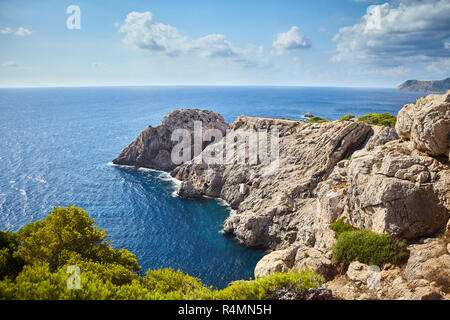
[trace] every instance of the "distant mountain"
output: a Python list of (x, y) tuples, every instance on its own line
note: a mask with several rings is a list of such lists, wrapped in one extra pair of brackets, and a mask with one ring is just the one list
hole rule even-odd
[(409, 80), (401, 84), (397, 89), (400, 91), (407, 91), (430, 92), (445, 92), (446, 90), (450, 90), (450, 78), (448, 78), (443, 80), (429, 81)]

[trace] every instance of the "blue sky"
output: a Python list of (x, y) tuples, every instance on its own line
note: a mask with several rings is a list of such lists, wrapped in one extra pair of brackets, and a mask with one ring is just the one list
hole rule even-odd
[[(290, 85), (313, 86), (392, 87), (408, 79), (432, 80), (450, 77), (450, 0), (405, 0), (383, 1), (347, 0), (284, 1), (280, 0), (240, 1), (124, 1), (114, 0), (106, 1), (20, 0), (8, 1), (0, 0), (0, 87), (124, 85)], [(79, 6), (81, 13), (81, 29), (70, 30), (66, 27), (67, 9), (71, 5)]]

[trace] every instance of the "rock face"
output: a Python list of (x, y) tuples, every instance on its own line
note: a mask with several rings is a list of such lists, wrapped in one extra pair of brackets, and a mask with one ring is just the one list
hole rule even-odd
[[(227, 218), (223, 225), (223, 231), (232, 235), (243, 244), (273, 250), (257, 263), (254, 276), (259, 277), (274, 273), (309, 269), (324, 276), (327, 281), (327, 288), (301, 295), (282, 289), (278, 294), (280, 299), (286, 299), (331, 297), (329, 289), (342, 299), (450, 299), (450, 165), (448, 160), (450, 127), (450, 91), (443, 95), (430, 95), (404, 107), (399, 113), (396, 129), (375, 127), (360, 122), (338, 121), (322, 123), (310, 123), (279, 119), (240, 117), (228, 126), (231, 131), (220, 141), (202, 145), (203, 151), (185, 164), (174, 166), (169, 157), (172, 147), (171, 134), (177, 127), (193, 129), (193, 120), (202, 121), (204, 127), (215, 128), (224, 133), (227, 126), (219, 114), (191, 110), (174, 112), (167, 116), (160, 127), (147, 129), (115, 159), (114, 163), (138, 165), (159, 169), (173, 169), (171, 175), (183, 181), (176, 192), (187, 199), (206, 196), (224, 199), (236, 213)], [(378, 274), (381, 286), (374, 286), (370, 273), (377, 268), (354, 261), (347, 269), (336, 266), (332, 258), (332, 248), (338, 237), (328, 226), (344, 215), (348, 222), (358, 229), (368, 229), (408, 240), (409, 260), (403, 268), (390, 265), (380, 266)], [(279, 130), (279, 160), (266, 162), (260, 156), (250, 162), (253, 143), (239, 144), (237, 137), (245, 137), (248, 131)], [(235, 152), (241, 156), (218, 164), (203, 161), (213, 154), (227, 158)]]
[(396, 127), (396, 129), (400, 137), (405, 140), (411, 140), (413, 147), (432, 156), (444, 156), (449, 157), (450, 137), (450, 90), (445, 95), (431, 95), (418, 99), (415, 103), (404, 106), (399, 112)]
[(393, 141), (385, 146), (377, 147), (370, 151), (366, 150), (361, 150), (354, 153), (351, 159), (338, 164), (328, 180), (321, 183), (318, 188), (318, 219), (324, 223), (329, 224), (333, 222), (341, 215), (347, 216), (351, 224), (358, 228), (367, 228), (379, 233), (388, 233), (406, 239), (412, 239), (431, 234), (439, 230), (449, 219), (448, 194), (450, 186), (446, 185), (450, 172), (448, 166), (444, 165), (432, 158), (415, 151), (408, 142)]
[[(225, 136), (227, 125), (222, 116), (216, 113), (210, 111), (190, 110), (177, 110), (164, 117), (161, 125), (155, 128), (150, 126), (146, 129), (128, 146), (113, 160), (113, 164), (138, 166), (143, 167), (161, 170), (170, 170), (176, 167), (171, 158), (171, 153), (174, 146), (178, 143), (171, 140), (173, 132), (177, 129), (186, 129), (194, 132), (194, 121), (202, 122), (203, 130), (210, 129), (219, 129)], [(191, 139), (193, 147), (193, 139)]]
[(386, 143), (391, 141), (400, 139), (396, 132), (394, 128), (388, 127), (381, 127), (369, 140), (366, 147), (369, 149), (379, 146), (385, 145)]
[[(337, 163), (362, 146), (372, 131), (371, 127), (363, 123), (340, 121), (329, 123), (307, 123), (282, 120), (241, 117), (229, 127), (236, 133), (250, 129), (256, 130), (279, 128), (281, 137), (279, 143), (279, 164), (275, 169), (272, 164), (242, 164), (216, 165), (198, 164), (195, 159), (174, 169), (171, 175), (183, 181), (178, 190), (180, 194), (192, 193), (221, 198), (227, 201), (237, 214), (229, 217), (224, 224), (224, 232), (233, 234), (240, 241), (249, 246), (260, 246), (275, 249), (288, 245), (301, 238), (308, 237), (308, 229), (313, 225), (316, 212), (315, 190), (319, 182), (327, 178)], [(207, 153), (216, 145), (210, 145), (202, 153)], [(198, 192), (193, 192), (192, 187)]]

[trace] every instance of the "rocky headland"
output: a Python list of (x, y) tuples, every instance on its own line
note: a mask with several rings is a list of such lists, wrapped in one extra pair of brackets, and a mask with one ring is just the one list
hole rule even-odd
[[(265, 248), (270, 252), (260, 260), (255, 269), (255, 276), (264, 276), (276, 272), (309, 269), (321, 274), (327, 279), (326, 287), (341, 299), (450, 299), (450, 166), (449, 162), (450, 128), (450, 91), (442, 95), (430, 95), (403, 107), (399, 112), (395, 129), (370, 125), (355, 120), (312, 123), (298, 121), (240, 116), (234, 123), (226, 124), (221, 115), (210, 111), (189, 110), (175, 111), (164, 118), (162, 125), (156, 128), (149, 127), (121, 152), (113, 163), (140, 166), (171, 171), (172, 176), (182, 181), (177, 191), (182, 197), (193, 198), (205, 196), (224, 199), (234, 210), (234, 214), (229, 216), (223, 224), (223, 231), (233, 236), (245, 246)], [(279, 161), (275, 170), (272, 163), (238, 163), (208, 164), (198, 160), (204, 154), (212, 154), (219, 143), (225, 143), (225, 139), (201, 146), (201, 153), (193, 154), (193, 159), (177, 166), (170, 161), (170, 151), (174, 144), (170, 139), (171, 133), (178, 127), (193, 128), (193, 120), (202, 121), (203, 126), (234, 134), (247, 130), (279, 130)], [(333, 257), (333, 248), (339, 236), (329, 226), (342, 218), (355, 229), (366, 229), (407, 241), (408, 257), (400, 266), (388, 263), (379, 266), (381, 286), (374, 289), (367, 284), (369, 266), (357, 261), (345, 266), (339, 265)]]
[(430, 81), (410, 80), (406, 81), (397, 87), (399, 91), (407, 91), (430, 92), (445, 92), (446, 90), (450, 90), (450, 78), (446, 78), (448, 79)]

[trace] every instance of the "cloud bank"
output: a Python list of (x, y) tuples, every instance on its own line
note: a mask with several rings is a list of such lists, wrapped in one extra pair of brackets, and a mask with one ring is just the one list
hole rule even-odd
[(263, 48), (258, 46), (250, 45), (245, 48), (236, 47), (221, 34), (213, 34), (207, 35), (198, 39), (190, 39), (182, 34), (173, 26), (154, 21), (152, 13), (148, 11), (146, 12), (132, 12), (128, 14), (124, 22), (119, 28), (119, 32), (124, 34), (123, 42), (128, 45), (135, 48), (156, 52), (169, 56), (178, 56), (182, 54), (191, 54), (207, 58), (214, 59), (218, 58), (228, 60), (234, 63), (239, 64), (249, 68), (265, 68), (270, 67), (270, 63), (263, 53)]
[(398, 0), (394, 2), (369, 6), (366, 13), (361, 19), (359, 23), (352, 26), (341, 28), (333, 39), (337, 47), (337, 54), (331, 59), (335, 61), (343, 61), (360, 62), (388, 67), (394, 67), (408, 62), (429, 61), (444, 59), (450, 57), (450, 0)]

